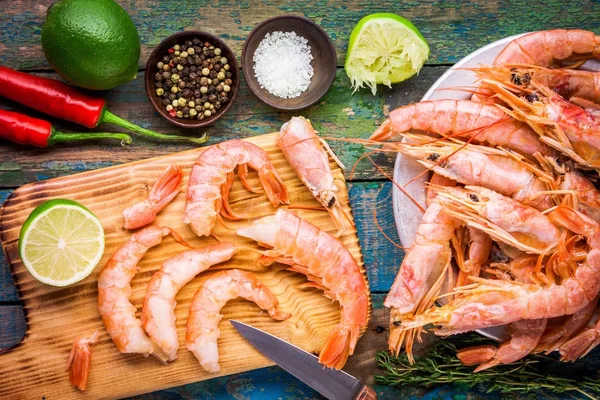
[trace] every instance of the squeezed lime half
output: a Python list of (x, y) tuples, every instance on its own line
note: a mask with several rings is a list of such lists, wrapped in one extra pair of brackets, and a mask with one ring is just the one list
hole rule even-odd
[(365, 85), (371, 88), (372, 93), (376, 94), (377, 84), (383, 84), (389, 86), (393, 83), (401, 82), (413, 76), (419, 71), (429, 57), (430, 49), (425, 39), (416, 27), (407, 19), (393, 13), (375, 13), (362, 18), (353, 30), (350, 38), (348, 50), (345, 62), (345, 70), (351, 81), (354, 92)]

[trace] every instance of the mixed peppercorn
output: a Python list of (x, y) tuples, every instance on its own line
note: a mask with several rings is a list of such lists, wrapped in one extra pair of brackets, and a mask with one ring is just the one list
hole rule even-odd
[(222, 55), (222, 49), (214, 46), (207, 42), (202, 42), (198, 37), (180, 44), (174, 45), (157, 65), (158, 72), (154, 76), (156, 95), (160, 97), (165, 108), (172, 117), (190, 119), (203, 120), (216, 114), (229, 99), (233, 85), (231, 67), (227, 58)]

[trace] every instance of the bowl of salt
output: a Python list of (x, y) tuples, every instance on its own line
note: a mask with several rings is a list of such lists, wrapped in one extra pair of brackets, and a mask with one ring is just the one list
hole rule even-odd
[(259, 99), (270, 106), (283, 111), (291, 111), (304, 109), (318, 102), (330, 88), (335, 78), (337, 67), (337, 59), (335, 49), (331, 40), (322, 28), (309, 19), (294, 15), (285, 15), (268, 19), (257, 25), (247, 38), (242, 51), (242, 68), (249, 88)]

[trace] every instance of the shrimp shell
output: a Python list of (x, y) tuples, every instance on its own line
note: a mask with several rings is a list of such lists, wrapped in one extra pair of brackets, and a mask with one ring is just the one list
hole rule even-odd
[(369, 138), (376, 141), (398, 140), (401, 133), (417, 130), (447, 136), (466, 138), (472, 138), (478, 142), (486, 142), (494, 146), (500, 146), (515, 150), (525, 155), (532, 155), (537, 152), (547, 155), (551, 152), (548, 147), (541, 143), (537, 136), (526, 124), (510, 118), (494, 105), (485, 104), (467, 100), (437, 100), (433, 101), (424, 101), (395, 109), (386, 120)]
[(236, 246), (231, 243), (221, 243), (214, 245), (185, 251), (165, 260), (160, 269), (154, 273), (148, 285), (141, 316), (142, 326), (154, 343), (160, 347), (168, 356), (168, 361), (176, 360), (179, 345), (174, 310), (176, 303), (175, 298), (179, 290), (196, 276), (213, 265), (227, 261), (236, 253)]
[(329, 213), (338, 231), (336, 236), (340, 236), (346, 231), (353, 228), (351, 220), (338, 199), (336, 194), (339, 190), (335, 183), (329, 164), (329, 158), (321, 146), (315, 131), (309, 121), (302, 117), (294, 117), (282, 126), (276, 140), (279, 147), (297, 175), (320, 203)]
[(134, 204), (123, 211), (125, 229), (136, 229), (152, 223), (155, 219), (158, 212), (159, 212), (179, 194), (179, 188), (183, 173), (181, 169), (175, 164), (171, 164), (166, 169), (152, 187), (147, 199), (141, 202)]
[(290, 266), (292, 270), (302, 273), (313, 283), (310, 285), (323, 289), (328, 297), (339, 302), (342, 310), (340, 322), (332, 329), (318, 360), (326, 366), (338, 369), (343, 367), (349, 355), (352, 355), (361, 332), (367, 327), (370, 313), (370, 296), (367, 282), (361, 269), (352, 255), (338, 239), (288, 211), (280, 209), (276, 214), (264, 217), (252, 223), (249, 227), (238, 229), (238, 235), (252, 239), (259, 243), (273, 248), (262, 259), (263, 263), (279, 262)]
[(91, 346), (98, 340), (98, 332), (96, 331), (89, 339), (83, 338), (79, 338), (74, 341), (69, 357), (67, 365), (67, 369), (69, 372), (69, 379), (72, 385), (83, 391), (86, 389), (90, 369), (91, 357)]
[(223, 316), (220, 312), (227, 302), (238, 297), (242, 297), (257, 304), (261, 309), (266, 310), (273, 319), (285, 320), (291, 315), (277, 310), (278, 300), (269, 289), (265, 286), (252, 274), (248, 272), (232, 269), (215, 273), (205, 280), (194, 296), (191, 305), (187, 325), (186, 346), (195, 356), (204, 370), (211, 373), (215, 373), (220, 371), (217, 341), (220, 335), (218, 325)]

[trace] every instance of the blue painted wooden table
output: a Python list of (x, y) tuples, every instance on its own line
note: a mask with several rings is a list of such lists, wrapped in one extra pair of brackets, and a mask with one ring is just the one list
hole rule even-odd
[[(143, 86), (143, 67), (150, 51), (164, 38), (177, 31), (196, 29), (212, 32), (227, 42), (239, 56), (247, 34), (256, 24), (269, 17), (288, 13), (304, 15), (321, 25), (334, 41), (338, 57), (338, 72), (333, 86), (322, 102), (302, 112), (321, 132), (342, 137), (368, 137), (390, 109), (418, 100), (432, 83), (452, 64), (474, 50), (492, 41), (518, 33), (555, 27), (590, 29), (599, 32), (600, 2), (549, 0), (543, 4), (519, 0), (490, 2), (485, 0), (467, 1), (428, 0), (399, 2), (383, 0), (377, 2), (332, 0), (328, 1), (307, 0), (288, 2), (282, 0), (202, 1), (117, 0), (131, 15), (139, 31), (142, 43), (139, 78), (104, 94), (112, 111), (140, 125), (162, 132), (178, 131), (158, 116), (147, 101)], [(357, 164), (353, 174), (347, 176), (350, 196), (369, 279), (375, 307), (371, 324), (345, 370), (371, 384), (376, 369), (374, 358), (376, 352), (387, 347), (387, 313), (381, 305), (404, 254), (384, 237), (377, 226), (393, 241), (398, 242), (391, 206), (391, 185), (372, 164), (363, 161)], [(374, 12), (396, 12), (412, 20), (431, 45), (431, 56), (419, 75), (391, 89), (383, 89), (375, 96), (364, 90), (353, 95), (342, 66), (350, 32), (361, 17)], [(50, 149), (36, 149), (0, 142), (0, 202), (22, 184), (188, 149), (188, 145), (159, 144), (137, 140), (127, 151), (119, 151), (107, 143), (79, 145), (60, 145)], [(277, 367), (258, 370), (138, 396), (145, 399), (319, 399), (318, 394)], [(0, 16), (0, 64), (56, 78), (45, 59), (40, 46), (40, 34), (46, 11), (52, 0), (16, 0), (4, 3)], [(276, 131), (291, 115), (279, 113), (257, 101), (242, 82), (239, 97), (228, 115), (207, 130), (213, 143), (232, 138), (245, 137)], [(5, 260), (0, 254), (0, 348), (8, 347), (22, 336), (25, 326), (20, 311), (20, 301)], [(460, 397), (487, 398), (483, 387), (470, 391), (445, 387), (422, 391), (375, 386), (380, 398), (441, 398)], [(334, 141), (332, 147), (346, 165), (353, 165), (364, 151), (361, 147)], [(377, 155), (374, 159), (388, 174), (393, 169), (392, 155)], [(0, 108), (23, 110), (33, 116), (37, 114), (0, 99)], [(57, 127), (72, 131), (77, 127), (52, 119)]]

